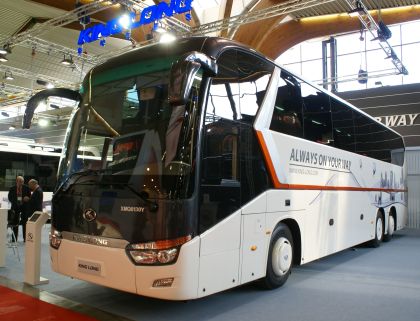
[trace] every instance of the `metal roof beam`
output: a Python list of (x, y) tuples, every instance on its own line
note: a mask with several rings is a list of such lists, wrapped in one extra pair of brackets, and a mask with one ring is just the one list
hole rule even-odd
[(78, 85), (77, 84), (69, 81), (66, 81), (62, 79), (45, 75), (35, 73), (25, 70), (10, 66), (0, 65), (0, 71), (1, 73), (10, 72), (14, 75), (28, 79), (35, 80), (39, 79), (50, 82), (56, 85), (68, 87), (66, 88), (74, 88)]
[[(174, 31), (183, 33), (191, 31), (191, 27), (187, 24), (174, 17), (168, 17), (164, 18)], [(126, 2), (130, 3), (134, 6), (136, 6), (140, 9), (143, 9), (149, 7), (149, 6), (142, 1), (140, 0), (127, 0)], [(124, 3), (126, 1), (119, 1)]]
[(97, 0), (81, 6), (58, 17), (50, 19), (45, 22), (41, 24), (36, 25), (32, 28), (26, 31), (10, 37), (3, 41), (1, 45), (5, 44), (9, 44), (12, 46), (23, 42), (29, 38), (38, 36), (49, 30), (53, 28), (62, 26), (78, 20), (83, 17), (91, 15), (98, 12), (109, 8), (115, 5), (117, 1)]
[(291, 13), (297, 11), (308, 8), (313, 7), (335, 1), (337, 0), (289, 0), (289, 1), (267, 8), (242, 14), (202, 25), (191, 29), (191, 32), (195, 35), (200, 35), (231, 28), (235, 28), (239, 26), (257, 21)]
[(379, 26), (373, 18), (368, 11), (366, 7), (361, 0), (345, 0), (351, 9), (356, 9), (356, 3), (364, 9), (358, 15), (359, 19), (365, 28), (369, 31), (373, 38), (378, 40), (380, 46), (386, 54), (386, 59), (390, 59), (399, 72), (399, 73), (407, 76), (408, 72), (407, 70), (387, 40), (378, 36), (378, 31), (380, 32), (381, 30)]
[(77, 50), (70, 48), (54, 43), (47, 41), (37, 37), (30, 36), (23, 42), (18, 45), (30, 48), (34, 48), (37, 51), (42, 52), (46, 54), (53, 52), (61, 54), (72, 55), (73, 58), (80, 61), (91, 64), (92, 66), (98, 63), (96, 56), (90, 55), (83, 53), (79, 56)]

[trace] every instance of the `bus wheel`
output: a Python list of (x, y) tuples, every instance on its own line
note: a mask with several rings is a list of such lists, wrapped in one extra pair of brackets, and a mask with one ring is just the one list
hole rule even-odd
[(372, 247), (379, 247), (384, 235), (384, 226), (383, 217), (381, 213), (379, 211), (377, 214), (376, 220), (375, 233), (375, 237), (370, 243)]
[(268, 289), (274, 289), (283, 285), (287, 280), (290, 274), (293, 260), (293, 240), (291, 230), (284, 224), (279, 224), (274, 231), (271, 238), (268, 257), (266, 275), (262, 282), (263, 286)]
[(392, 238), (395, 228), (395, 220), (393, 216), (394, 215), (389, 215), (388, 224), (388, 232), (385, 236), (384, 234), (384, 241), (390, 241)]

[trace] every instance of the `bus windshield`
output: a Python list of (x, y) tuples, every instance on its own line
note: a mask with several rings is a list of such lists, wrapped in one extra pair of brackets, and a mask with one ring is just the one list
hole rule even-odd
[(67, 179), (69, 184), (83, 183), (87, 180), (69, 179), (80, 173), (100, 171), (101, 175), (95, 175), (95, 184), (118, 184), (125, 185), (149, 198), (160, 199), (182, 199), (190, 197), (193, 191), (194, 172), (193, 167), (195, 155), (195, 131), (198, 113), (197, 100), (200, 83), (200, 72), (195, 79), (192, 92), (186, 105), (176, 106), (168, 106), (168, 88), (171, 60), (148, 61), (96, 73), (94, 69), (81, 88), (83, 98), (78, 110), (74, 113), (67, 139), (67, 149), (59, 174), (62, 182)]

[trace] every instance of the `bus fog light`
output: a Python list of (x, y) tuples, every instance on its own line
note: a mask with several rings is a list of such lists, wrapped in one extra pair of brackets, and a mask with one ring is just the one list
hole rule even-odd
[(162, 250), (158, 252), (157, 257), (159, 262), (163, 264), (169, 263), (173, 261), (177, 256), (177, 252), (179, 251), (175, 248), (171, 248), (173, 249)]
[(173, 283), (174, 279), (175, 278), (165, 278), (161, 279), (158, 279), (153, 282), (153, 287), (171, 287)]
[(135, 263), (142, 264), (153, 264), (157, 262), (157, 253), (154, 251), (130, 251), (130, 253)]

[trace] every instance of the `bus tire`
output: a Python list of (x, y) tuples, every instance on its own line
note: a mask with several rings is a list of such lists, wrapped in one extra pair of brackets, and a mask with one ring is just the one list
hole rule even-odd
[(270, 290), (282, 286), (287, 280), (291, 272), (293, 260), (293, 239), (292, 234), (287, 225), (280, 223), (275, 229), (271, 237), (267, 262), (266, 276), (261, 281), (263, 287)]
[(395, 229), (395, 220), (393, 215), (389, 215), (388, 222), (388, 230), (386, 235), (384, 235), (384, 241), (388, 242), (389, 241), (391, 240)]
[(379, 211), (377, 214), (375, 228), (375, 235), (374, 239), (371, 240), (370, 245), (373, 247), (379, 247), (384, 237), (384, 223), (382, 214)]

